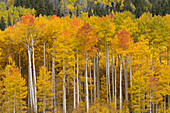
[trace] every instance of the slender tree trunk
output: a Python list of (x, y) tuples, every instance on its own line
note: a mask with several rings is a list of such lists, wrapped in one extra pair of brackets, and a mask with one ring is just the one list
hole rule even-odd
[[(70, 98), (70, 79), (68, 75), (67, 80), (67, 84), (68, 96), (67, 95), (68, 99), (68, 103), (69, 105), (68, 106), (70, 107), (70, 101), (71, 103)], [(67, 100), (67, 99), (66, 98), (66, 100)]]
[[(76, 109), (76, 96), (75, 92), (76, 94), (75, 90), (76, 92), (75, 83), (75, 77), (74, 78), (74, 93), (73, 91), (74, 99), (73, 101), (74, 105), (74, 109)], [(75, 75), (76, 69), (75, 70), (75, 65), (74, 66), (74, 77)], [(75, 59), (74, 62), (75, 63)]]
[(48, 72), (49, 70), (49, 55), (50, 54), (46, 53), (46, 68)]
[(97, 65), (97, 97), (99, 100), (100, 96), (100, 81), (99, 68), (99, 47), (98, 50), (98, 59), (96, 67)]
[[(131, 62), (131, 53), (130, 55), (130, 63), (129, 61), (130, 68), (129, 66), (130, 74), (130, 86), (132, 92), (132, 75)], [(132, 101), (133, 100), (132, 93), (131, 94), (131, 108), (133, 108), (133, 104)], [(133, 113), (133, 109), (132, 112)], [(144, 96), (145, 96), (145, 95), (144, 94)], [(145, 108), (145, 107), (144, 106), (144, 108)]]
[[(154, 105), (154, 103), (152, 103), (152, 99), (151, 98), (152, 98), (152, 90), (150, 89), (150, 113), (152, 113), (152, 105)], [(153, 56), (152, 56), (152, 71), (154, 71), (154, 51), (153, 51)], [(154, 49), (154, 46), (153, 46), (153, 49)], [(153, 109), (154, 109), (154, 106), (153, 106)], [(152, 88), (152, 86), (151, 87)], [(153, 111), (155, 111), (153, 110)]]
[(113, 66), (113, 53), (112, 55), (112, 93), (113, 103), (114, 101), (114, 96), (115, 98), (114, 89), (114, 79)]
[(37, 90), (35, 84), (36, 86), (36, 76), (35, 65), (35, 61), (34, 57), (35, 59), (34, 52), (34, 41), (31, 33), (32, 43), (32, 54), (33, 68), (33, 72), (34, 86), (34, 94), (35, 98), (34, 107), (34, 112), (37, 113), (37, 97), (36, 94), (37, 96), (36, 92)]
[[(52, 81), (53, 85), (52, 92), (54, 94), (52, 104), (54, 108), (53, 108), (52, 112), (55, 113), (56, 102), (55, 93), (55, 46), (53, 42), (53, 49), (52, 62)], [(55, 39), (54, 40), (55, 42)]]
[(87, 74), (88, 69), (87, 60), (87, 52), (86, 55), (86, 61), (85, 66), (86, 64), (85, 68), (86, 67), (85, 71), (86, 83), (86, 103), (87, 113), (89, 109), (89, 99), (88, 86), (88, 79), (87, 81), (88, 77), (87, 79), (88, 75), (88, 72)]
[(66, 74), (65, 63), (65, 58), (63, 56), (63, 113), (66, 113), (66, 88), (65, 83), (66, 85), (65, 81), (66, 83), (65, 78)]
[[(20, 51), (20, 47), (19, 50), (19, 72), (22, 76), (21, 71), (21, 58)], [(20, 110), (22, 111), (22, 103), (20, 104), (21, 108)], [(20, 90), (21, 92), (21, 89)], [(22, 99), (21, 100), (22, 102)]]
[[(91, 63), (90, 54), (89, 57), (89, 68), (90, 80), (90, 85), (92, 85), (92, 81), (91, 70)], [(91, 105), (93, 101), (92, 92), (92, 87), (90, 88), (91, 90), (90, 94), (91, 92)]]
[(117, 79), (117, 71), (116, 67), (117, 63), (116, 65), (117, 59), (116, 61), (117, 57), (116, 59), (117, 56), (115, 54), (115, 108), (117, 105), (117, 100), (116, 102), (117, 97), (116, 93), (117, 94), (116, 86), (117, 84), (116, 85)]
[(128, 101), (128, 77), (126, 69), (127, 69), (127, 58), (125, 56), (124, 63), (124, 72), (125, 86), (125, 100)]
[(79, 107), (79, 67), (78, 54), (78, 49), (77, 51), (77, 104)]
[(95, 59), (96, 59), (94, 55), (94, 102), (96, 102), (96, 74), (95, 70), (96, 66), (95, 68), (96, 61)]
[(45, 54), (46, 56), (45, 46), (46, 48), (45, 42), (44, 40), (43, 44), (44, 48), (44, 67), (46, 67), (46, 57)]
[[(170, 54), (169, 56), (170, 47), (167, 47), (167, 65), (170, 66)], [(168, 95), (168, 108), (170, 108), (170, 95)], [(168, 87), (170, 85), (168, 80)]]
[(14, 102), (13, 113), (15, 113), (15, 105), (16, 107), (15, 102), (15, 96), (14, 98)]
[(106, 83), (107, 93), (106, 91), (107, 97), (107, 105), (108, 103), (108, 59), (107, 54), (108, 56), (107, 50), (107, 46), (106, 37), (105, 40), (105, 49), (106, 61)]
[(109, 96), (110, 104), (111, 102), (111, 95), (110, 82), (110, 74), (109, 61), (109, 52), (108, 41), (107, 44), (107, 58), (108, 56), (107, 60), (108, 64), (107, 62), (108, 67), (107, 65), (108, 72), (107, 70), (108, 74), (107, 73), (108, 76), (108, 84)]
[(21, 75), (21, 58), (20, 51), (20, 47), (19, 49), (19, 72)]
[[(45, 106), (46, 102), (45, 94), (46, 96), (45, 91), (47, 89), (44, 89), (43, 94), (43, 113), (45, 113), (46, 109), (46, 104)], [(46, 68), (45, 53), (45, 41), (43, 40), (44, 53), (44, 67)], [(44, 76), (45, 74), (45, 69), (44, 71)], [(45, 75), (44, 78), (45, 80)]]
[(50, 61), (51, 57), (50, 56), (50, 52), (49, 55), (49, 61), (48, 61), (49, 63), (48, 67), (49, 65), (48, 71), (50, 71), (50, 63), (51, 65)]
[(130, 56), (130, 68), (129, 66), (130, 72), (130, 85), (132, 88), (132, 75), (131, 62), (131, 53)]
[(122, 110), (122, 66), (123, 64), (122, 59), (122, 55), (120, 55), (121, 59), (120, 68), (120, 110)]
[(29, 97), (28, 99), (29, 104), (30, 102), (30, 111), (33, 112), (32, 110), (34, 106), (33, 107), (34, 103), (34, 94), (33, 85), (32, 76), (32, 72), (31, 59), (31, 54), (30, 45), (29, 44), (27, 45), (28, 51), (28, 65), (29, 63), (28, 68), (28, 80), (29, 94), (30, 99)]

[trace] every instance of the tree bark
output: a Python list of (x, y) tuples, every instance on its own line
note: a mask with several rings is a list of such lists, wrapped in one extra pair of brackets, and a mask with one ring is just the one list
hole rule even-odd
[(49, 61), (48, 59), (49, 64), (48, 67), (49, 65), (48, 70), (49, 72), (50, 70), (50, 63), (51, 65), (50, 61), (51, 57), (50, 56), (50, 52), (49, 55)]
[(66, 74), (65, 63), (65, 58), (63, 56), (63, 113), (66, 113), (66, 88), (65, 83), (66, 85), (65, 81), (66, 83), (65, 78)]
[(33, 72), (34, 86), (34, 97), (35, 95), (34, 99), (35, 97), (34, 108), (34, 112), (37, 113), (37, 93), (36, 95), (37, 90), (35, 84), (36, 86), (36, 76), (35, 65), (35, 61), (34, 57), (35, 59), (34, 52), (34, 41), (31, 33), (32, 43), (32, 54), (33, 68)]
[[(130, 55), (130, 63), (129, 61), (130, 67), (129, 66), (130, 72), (130, 82), (131, 92), (132, 90), (132, 75), (131, 62), (131, 53)], [(133, 106), (132, 99), (133, 101), (132, 93), (131, 94), (131, 108), (133, 108)], [(144, 95), (145, 97), (145, 94)], [(145, 108), (145, 107), (144, 106), (144, 108)]]
[(86, 84), (86, 103), (87, 113), (89, 109), (89, 99), (88, 86), (88, 80), (87, 79), (88, 75), (87, 71), (88, 71), (87, 58), (87, 52), (86, 55), (86, 59), (85, 68), (86, 66), (85, 70)]
[(95, 67), (96, 61), (95, 59), (96, 59), (94, 55), (94, 102), (96, 102), (96, 74), (95, 70), (96, 66)]
[(120, 55), (121, 59), (120, 68), (120, 110), (122, 110), (122, 63), (123, 65), (122, 59), (122, 55)]
[[(76, 109), (76, 97), (75, 92), (76, 94), (75, 89), (75, 76), (74, 79), (74, 93), (73, 91), (74, 98), (73, 102), (74, 106), (74, 109)], [(74, 64), (74, 77), (75, 75), (75, 70), (76, 72), (75, 66)], [(74, 62), (75, 64), (75, 59)]]
[(127, 69), (127, 57), (125, 57), (124, 62), (124, 72), (125, 86), (125, 99), (127, 102), (128, 98), (128, 77), (126, 69)]
[(46, 44), (45, 46), (45, 41), (43, 42), (44, 52), (44, 67), (46, 67), (46, 57), (45, 54), (46, 56), (45, 48)]
[(21, 75), (21, 58), (20, 51), (20, 47), (19, 49), (19, 72)]
[(100, 98), (100, 82), (99, 69), (99, 48), (98, 51), (98, 59), (96, 67), (97, 65), (97, 98)]
[(107, 62), (108, 67), (107, 65), (108, 72), (107, 70), (108, 74), (107, 73), (108, 76), (108, 84), (109, 96), (110, 104), (111, 102), (111, 95), (110, 82), (110, 74), (109, 61), (109, 52), (108, 41), (107, 44), (107, 60), (108, 64)]
[(114, 102), (114, 95), (115, 97), (114, 90), (114, 79), (113, 66), (113, 53), (112, 56), (112, 98)]
[(78, 49), (77, 51), (77, 104), (79, 107), (79, 67), (78, 54)]
[[(54, 107), (52, 111), (54, 113), (55, 113), (56, 102), (55, 93), (55, 46), (53, 42), (53, 49), (52, 62), (52, 81), (53, 85), (52, 92), (54, 95), (52, 101), (53, 99), (52, 103), (53, 107)], [(55, 42), (55, 39), (54, 40)]]
[(109, 94), (108, 91), (108, 59), (107, 46), (106, 37), (105, 40), (105, 48), (106, 62), (106, 83), (107, 93), (106, 91), (107, 97), (107, 105), (108, 103), (108, 97), (109, 99), (108, 94)]
[[(167, 47), (167, 65), (170, 66), (170, 54), (169, 56), (170, 47)], [(168, 95), (168, 108), (170, 108), (170, 95)], [(168, 87), (170, 85), (168, 81)]]
[[(89, 68), (90, 80), (90, 85), (92, 85), (92, 81), (91, 70), (91, 63), (90, 54), (89, 57)], [(91, 95), (91, 105), (93, 101), (92, 92), (92, 87), (90, 88), (91, 92), (90, 91)]]
[(31, 53), (30, 46), (28, 43), (27, 47), (28, 51), (28, 65), (29, 63), (28, 68), (28, 80), (29, 94), (30, 99), (29, 97), (28, 99), (28, 103), (30, 103), (30, 111), (33, 112), (32, 110), (34, 106), (34, 94), (33, 85), (32, 76), (32, 72), (31, 59)]

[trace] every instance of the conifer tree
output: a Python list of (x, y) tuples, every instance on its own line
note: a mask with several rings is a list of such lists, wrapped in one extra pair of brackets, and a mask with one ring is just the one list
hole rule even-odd
[(1, 111), (4, 112), (15, 112), (26, 113), (25, 109), (26, 110), (27, 109), (26, 104), (27, 103), (23, 100), (27, 97), (27, 88), (25, 79), (22, 78), (20, 72), (19, 74), (19, 69), (16, 67), (14, 62), (13, 61), (11, 65), (7, 65), (4, 72), (1, 74), (5, 75), (3, 76), (3, 80), (2, 84), (3, 88), (0, 90), (4, 92), (0, 94), (4, 94), (0, 97), (2, 101), (2, 106)]
[(38, 102), (37, 104), (39, 109), (37, 110), (40, 112), (44, 112), (42, 113), (48, 112), (52, 110), (52, 96), (55, 94), (51, 93), (52, 89), (52, 85), (51, 76), (50, 72), (47, 72), (47, 69), (43, 66), (42, 66), (39, 71), (39, 75), (37, 79), (37, 85), (36, 83), (37, 89), (37, 96)]

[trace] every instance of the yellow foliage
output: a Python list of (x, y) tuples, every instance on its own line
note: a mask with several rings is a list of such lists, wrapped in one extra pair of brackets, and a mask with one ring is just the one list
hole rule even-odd
[(37, 110), (40, 112), (44, 111), (43, 110), (47, 111), (52, 110), (53, 106), (52, 108), (52, 96), (53, 96), (55, 95), (51, 93), (52, 91), (52, 89), (53, 85), (52, 87), (51, 75), (49, 71), (48, 73), (46, 68), (42, 66), (40, 69), (38, 78), (37, 79), (37, 85), (36, 83), (37, 89), (37, 98), (38, 102), (37, 104), (39, 109)]

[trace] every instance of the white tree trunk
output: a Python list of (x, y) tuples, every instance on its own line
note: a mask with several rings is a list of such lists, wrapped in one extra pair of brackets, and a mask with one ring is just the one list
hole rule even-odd
[(45, 48), (46, 44), (45, 46), (45, 41), (43, 42), (44, 50), (44, 65), (46, 68), (46, 57), (45, 54), (46, 56)]
[(85, 70), (86, 84), (86, 105), (87, 111), (88, 113), (89, 105), (89, 99), (88, 86), (88, 78), (87, 80), (88, 75), (87, 70), (88, 70), (87, 59), (87, 52), (86, 55), (86, 62), (85, 66), (86, 64), (85, 68), (86, 66)]
[(130, 56), (130, 68), (129, 66), (130, 72), (130, 85), (132, 88), (132, 76), (131, 63), (131, 53)]
[(49, 53), (49, 59), (48, 64), (49, 62), (48, 67), (49, 65), (48, 70), (49, 72), (50, 70), (50, 60), (51, 58)]
[(99, 59), (100, 61), (99, 56), (99, 50), (98, 48), (98, 53), (97, 66), (96, 64), (97, 70), (97, 98), (100, 98), (100, 78), (99, 75), (100, 77), (99, 73), (99, 69), (100, 71), (99, 66)]
[(108, 55), (107, 57), (108, 53), (107, 55), (107, 50), (106, 37), (105, 40), (105, 49), (106, 61), (106, 83), (107, 93), (106, 91), (107, 97), (107, 105), (108, 103)]
[[(131, 53), (130, 55), (130, 63), (129, 61), (130, 67), (129, 66), (130, 72), (130, 86), (132, 92), (132, 75), (131, 62)], [(133, 101), (132, 93), (131, 94), (131, 108), (133, 108), (133, 106), (132, 99)], [(145, 97), (145, 94), (144, 95)], [(145, 107), (144, 106), (144, 108), (145, 108)], [(132, 110), (132, 112), (133, 112), (133, 111)]]
[[(92, 85), (92, 81), (91, 72), (91, 63), (90, 65), (91, 61), (90, 56), (89, 54), (89, 68), (90, 80), (90, 85)], [(91, 105), (93, 101), (92, 92), (92, 86), (91, 89), (91, 93), (90, 91), (91, 95)]]
[(21, 75), (21, 59), (20, 48), (19, 49), (19, 72)]
[(122, 56), (121, 54), (121, 58), (120, 71), (120, 110), (122, 110), (122, 64), (123, 64), (122, 60)]
[(36, 76), (35, 65), (35, 61), (34, 57), (35, 59), (34, 54), (34, 41), (31, 33), (32, 45), (32, 53), (33, 67), (33, 72), (34, 86), (34, 96), (35, 100), (34, 105), (34, 112), (37, 113), (37, 97), (36, 94), (37, 96), (36, 92), (37, 90), (35, 85), (36, 83)]
[(66, 74), (65, 65), (65, 58), (63, 56), (63, 113), (66, 113), (66, 88), (65, 83), (66, 85), (65, 81), (66, 83), (65, 78)]
[[(52, 86), (53, 84), (52, 93), (54, 94), (52, 104), (54, 108), (53, 108), (52, 112), (54, 113), (55, 111), (56, 104), (55, 91), (55, 60), (54, 62), (55, 58), (55, 46), (53, 43), (53, 49), (52, 62), (52, 84), (53, 82)], [(55, 39), (54, 40), (55, 42)]]
[(114, 79), (113, 66), (113, 54), (112, 57), (112, 97), (114, 102), (114, 95), (115, 97), (114, 90)]
[(31, 52), (30, 47), (31, 46), (27, 45), (28, 51), (28, 65), (29, 63), (28, 68), (28, 80), (29, 84), (28, 82), (29, 86), (29, 97), (31, 98), (28, 98), (28, 102), (30, 103), (30, 108), (32, 113), (33, 111), (32, 110), (34, 106), (34, 94), (33, 85), (32, 76), (32, 72), (31, 59)]
[(107, 70), (108, 75), (107, 73), (108, 79), (108, 84), (109, 96), (110, 104), (111, 102), (111, 96), (110, 83), (110, 74), (109, 61), (109, 52), (108, 41), (107, 44), (107, 63), (108, 67), (107, 65), (108, 72)]
[(124, 63), (124, 72), (125, 86), (125, 99), (127, 103), (128, 100), (128, 77), (126, 69), (127, 69), (127, 58), (125, 56)]
[(95, 55), (94, 58), (94, 102), (96, 102), (96, 79), (95, 74), (96, 76), (95, 69), (95, 65), (96, 61), (95, 60)]
[(79, 67), (78, 54), (78, 49), (77, 51), (77, 104), (79, 107)]
[[(75, 92), (76, 94), (75, 89), (75, 76), (74, 79), (74, 93), (73, 91), (74, 99), (73, 101), (74, 105), (74, 109), (76, 109), (76, 97)], [(74, 67), (74, 77), (75, 75), (75, 70), (76, 72), (75, 68), (75, 64)], [(75, 62), (75, 61), (74, 60), (74, 62)]]

